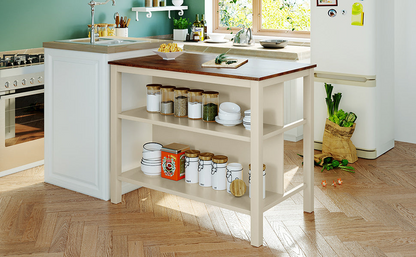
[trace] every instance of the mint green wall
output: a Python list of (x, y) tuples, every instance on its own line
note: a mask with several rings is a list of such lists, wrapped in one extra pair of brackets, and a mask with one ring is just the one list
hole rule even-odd
[[(88, 4), (89, 0), (0, 0), (0, 13), (2, 28), (2, 33), (0, 37), (0, 51), (16, 50), (21, 49), (42, 47), (43, 42), (66, 39), (87, 37), (87, 24), (91, 24), (91, 10)], [(95, 13), (95, 23), (114, 23), (113, 14), (118, 11), (121, 15), (131, 19), (129, 27), (129, 36), (134, 37), (142, 37), (172, 34), (172, 20), (169, 20), (167, 12), (154, 12), (152, 18), (146, 18), (146, 13), (139, 13), (139, 22), (135, 22), (135, 12), (130, 11), (132, 7), (139, 7), (144, 6), (144, 0), (116, 0), (116, 6), (112, 6), (111, 1), (105, 5), (96, 6)], [(203, 13), (204, 7), (204, 0), (185, 0), (183, 5), (189, 6), (189, 10), (185, 12), (185, 17), (189, 17), (192, 22), (195, 18), (195, 13)], [(179, 17), (175, 12), (171, 12), (173, 17)], [(167, 5), (172, 5), (171, 0), (167, 0)], [(102, 2), (106, 0), (96, 0)]]

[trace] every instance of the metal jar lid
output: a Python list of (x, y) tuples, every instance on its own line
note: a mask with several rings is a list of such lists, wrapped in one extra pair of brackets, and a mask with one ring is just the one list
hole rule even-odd
[(205, 152), (203, 154), (202, 152), (199, 156), (199, 159), (206, 161), (207, 161), (211, 160), (214, 155), (213, 153)]
[(200, 155), (200, 151), (198, 150), (187, 150), (186, 152), (185, 150), (185, 155), (186, 157), (195, 158), (199, 156)]
[(146, 87), (147, 89), (158, 90), (163, 86), (160, 84), (147, 84)]
[(165, 91), (169, 92), (169, 91), (173, 92), (176, 87), (174, 86), (166, 85), (168, 86), (161, 86), (160, 89), (161, 91)]
[[(266, 169), (266, 165), (264, 163), (263, 165), (263, 171), (267, 170)], [(249, 164), (249, 170), (251, 170), (251, 164)]]
[(192, 89), (188, 90), (189, 97), (190, 96), (201, 96), (204, 91), (199, 89)]
[(175, 93), (179, 93), (186, 94), (188, 93), (189, 88), (183, 87), (178, 87), (174, 89)]
[(212, 91), (205, 91), (202, 93), (204, 97), (209, 98), (214, 98), (218, 97), (219, 93), (220, 92)]
[(215, 155), (217, 156), (213, 156), (212, 159), (213, 162), (216, 163), (220, 164), (227, 163), (228, 159), (228, 157), (223, 155)]

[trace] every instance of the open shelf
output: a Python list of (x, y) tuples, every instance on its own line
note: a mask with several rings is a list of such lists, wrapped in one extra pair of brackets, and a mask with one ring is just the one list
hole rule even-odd
[(184, 10), (188, 10), (188, 6), (165, 6), (161, 7), (133, 7), (132, 10), (136, 12), (136, 21), (139, 21), (138, 14), (140, 12), (147, 12), (146, 18), (151, 18), (152, 16), (152, 12), (159, 11), (168, 11), (168, 18), (171, 19), (170, 11), (179, 11), (178, 14), (179, 16), (183, 16), (184, 12)]
[[(158, 113), (150, 113), (146, 111), (146, 107), (142, 107), (140, 108), (134, 109), (122, 112), (118, 116), (119, 118), (129, 120), (149, 123), (155, 125), (188, 131), (237, 140), (246, 142), (250, 142), (251, 131), (245, 129), (242, 124), (230, 127), (219, 124), (215, 122), (205, 122), (201, 120), (191, 120), (187, 118), (178, 118), (171, 115), (162, 115)], [(283, 134), (283, 128), (275, 125), (263, 124), (263, 135), (268, 138), (271, 134), (276, 135), (280, 130)]]
[[(140, 167), (124, 172), (118, 178), (122, 181), (134, 184), (155, 190), (202, 202), (205, 203), (223, 208), (225, 208), (250, 215), (250, 199), (248, 196), (248, 185), (247, 187), (247, 191), (245, 195), (241, 197), (236, 197), (230, 194), (225, 190), (218, 191), (213, 189), (210, 187), (202, 187), (197, 184), (192, 184), (186, 183), (184, 179), (177, 181), (166, 179), (159, 176), (152, 176), (146, 175), (141, 171)], [(263, 206), (267, 209), (284, 200), (282, 195), (268, 191), (266, 191), (266, 197), (263, 201)]]

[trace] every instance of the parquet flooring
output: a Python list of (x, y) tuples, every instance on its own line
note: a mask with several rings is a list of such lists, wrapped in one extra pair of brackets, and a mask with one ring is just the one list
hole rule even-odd
[[(319, 168), (315, 168), (315, 212), (311, 214), (303, 213), (302, 196), (295, 196), (266, 212), (264, 218), (264, 246), (257, 248), (250, 246), (250, 216), (152, 190), (141, 188), (123, 196), (122, 203), (117, 205), (54, 186), (43, 182), (43, 166), (0, 178), (0, 256), (58, 257), (63, 256), (253, 256), (416, 256), (416, 145), (396, 141), (396, 147), (376, 160), (359, 160), (354, 166), (358, 172), (352, 174), (337, 170), (320, 172)], [(287, 188), (295, 186), (302, 181), (301, 158), (295, 154), (302, 152), (302, 143), (286, 142), (285, 161)], [(320, 183), (323, 179), (331, 182), (341, 177), (344, 181), (341, 186), (323, 188)]]

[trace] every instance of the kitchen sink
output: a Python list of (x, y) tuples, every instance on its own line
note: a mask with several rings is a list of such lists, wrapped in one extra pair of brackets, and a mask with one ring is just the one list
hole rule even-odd
[[(133, 40), (127, 39), (129, 40), (124, 39), (106, 38), (96, 38), (95, 41), (95, 45), (112, 46), (124, 45), (131, 44), (148, 42), (149, 41), (139, 40)], [(84, 44), (90, 44), (90, 38), (82, 38), (78, 39), (60, 40), (54, 41), (57, 42), (69, 43)]]

